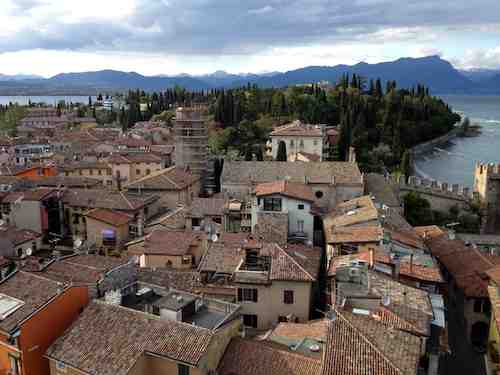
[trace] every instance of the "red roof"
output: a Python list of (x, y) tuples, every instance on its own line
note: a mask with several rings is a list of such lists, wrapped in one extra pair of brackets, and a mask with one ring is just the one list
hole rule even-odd
[(96, 208), (86, 213), (86, 217), (99, 221), (104, 222), (111, 225), (116, 226), (121, 226), (127, 224), (133, 220), (132, 216), (124, 213), (112, 210)]
[(265, 183), (260, 184), (256, 186), (255, 191), (257, 196), (265, 196), (274, 194), (278, 194), (298, 199), (307, 201), (314, 202), (315, 198), (311, 188), (307, 185), (288, 181), (284, 180), (279, 180), (281, 181), (276, 181)]

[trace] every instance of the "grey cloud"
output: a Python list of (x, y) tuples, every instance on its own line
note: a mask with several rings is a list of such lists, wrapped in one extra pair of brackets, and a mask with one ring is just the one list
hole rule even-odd
[[(462, 27), (477, 28), (492, 25), (494, 29), (499, 29), (500, 2), (496, 0), (442, 0), (438, 2), (431, 0), (248, 0), (242, 2), (231, 0), (138, 0), (134, 14), (120, 23), (100, 22), (83, 22), (79, 24), (65, 24), (62, 19), (52, 18), (39, 25), (34, 25), (12, 36), (0, 39), (0, 52), (35, 48), (85, 50), (113, 50), (163, 52), (167, 54), (193, 54), (210, 56), (220, 54), (248, 54), (274, 47), (286, 47), (316, 43), (333, 43), (339, 41), (351, 41), (380, 42), (380, 31), (390, 28), (458, 28)], [(18, 7), (28, 9), (36, 8), (37, 0), (21, 0)], [(415, 37), (413, 33), (408, 33), (408, 38)], [(478, 13), (477, 9), (489, 9)]]

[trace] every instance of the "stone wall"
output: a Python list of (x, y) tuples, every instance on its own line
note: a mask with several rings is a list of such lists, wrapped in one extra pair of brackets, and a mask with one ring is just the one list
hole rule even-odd
[(447, 183), (434, 180), (424, 179), (414, 176), (410, 176), (407, 180), (405, 175), (398, 177), (392, 176), (386, 177), (396, 188), (401, 199), (410, 192), (416, 192), (429, 201), (433, 210), (444, 212), (448, 213), (451, 208), (456, 206), (461, 210), (465, 210), (469, 208), (471, 203), (476, 197), (476, 193), (473, 193), (469, 187), (456, 184), (451, 185)]
[(286, 244), (288, 239), (288, 214), (280, 212), (269, 212), (258, 212), (257, 217), (257, 222), (258, 224), (254, 226), (253, 231), (256, 236), (262, 239), (267, 242), (275, 242), (279, 244)]

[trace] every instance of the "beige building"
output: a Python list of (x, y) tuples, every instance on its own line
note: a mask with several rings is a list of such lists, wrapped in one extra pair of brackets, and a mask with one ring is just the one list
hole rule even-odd
[(275, 128), (270, 135), (271, 140), (272, 158), (276, 161), (279, 145), (282, 141), (285, 143), (287, 154), (287, 160), (300, 160), (305, 156), (313, 155), (317, 157), (317, 161), (323, 161), (323, 156), (327, 146), (326, 125), (318, 125), (304, 124), (299, 119), (291, 123)]
[(204, 244), (204, 233), (187, 231), (174, 231), (162, 229), (155, 229), (142, 240), (133, 242), (128, 245), (128, 254), (139, 256), (139, 267), (160, 268), (190, 269), (198, 265), (203, 254)]
[(199, 195), (201, 187), (201, 182), (200, 178), (195, 176), (184, 169), (175, 166), (165, 169), (159, 170), (124, 186), (129, 192), (139, 194), (148, 193), (158, 195), (160, 204), (163, 207), (172, 210), (178, 207), (179, 204), (190, 205), (195, 197)]
[(244, 242), (226, 242), (222, 236), (222, 244), (216, 243), (208, 249), (200, 264), (199, 269), (204, 280), (218, 284), (229, 283), (237, 288), (237, 303), (241, 304), (241, 312), (245, 326), (252, 329), (268, 329), (281, 321), (291, 321), (304, 322), (310, 319), (316, 288), (316, 283), (320, 265), (321, 249), (299, 245), (280, 246), (274, 243), (260, 243), (250, 238)]
[(63, 176), (76, 177), (87, 177), (99, 180), (102, 182), (103, 186), (111, 187), (113, 184), (112, 168), (106, 163), (100, 162), (78, 162), (76, 163), (72, 163), (64, 166), (62, 170)]
[(71, 189), (65, 191), (63, 195), (64, 213), (64, 217), (67, 228), (72, 235), (86, 238), (87, 231), (85, 214), (91, 209), (96, 208), (115, 211), (131, 216), (133, 219), (129, 224), (129, 234), (130, 238), (135, 238), (144, 235), (144, 226), (149, 219), (159, 213), (159, 205), (157, 196), (146, 194), (139, 196), (122, 192), (113, 191), (102, 189)]
[(106, 209), (101, 209), (97, 208), (91, 210), (84, 215), (86, 219), (86, 236), (88, 245), (106, 249), (119, 251), (129, 239), (129, 233), (130, 229), (129, 224), (134, 220), (133, 216), (122, 212)]
[(128, 153), (112, 154), (107, 161), (112, 170), (112, 174), (114, 177), (114, 186), (118, 188), (118, 178), (122, 185), (128, 184), (136, 181), (144, 177), (146, 177), (162, 169), (162, 159), (153, 153), (145, 152), (137, 152), (135, 153)]

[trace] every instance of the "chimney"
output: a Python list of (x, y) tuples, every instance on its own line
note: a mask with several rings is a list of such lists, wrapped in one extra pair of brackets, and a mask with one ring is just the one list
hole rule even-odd
[(121, 182), (121, 174), (119, 170), (117, 170), (116, 173), (117, 189), (119, 191), (123, 190), (122, 189)]
[(413, 253), (411, 254), (410, 255), (410, 273), (413, 273), (413, 257), (414, 257)]
[(372, 269), (374, 265), (374, 250), (373, 248), (369, 248), (369, 265), (370, 269)]
[(395, 258), (393, 261), (393, 276), (392, 274), (393, 279), (397, 281), (399, 280), (400, 270), (400, 262), (399, 258)]

